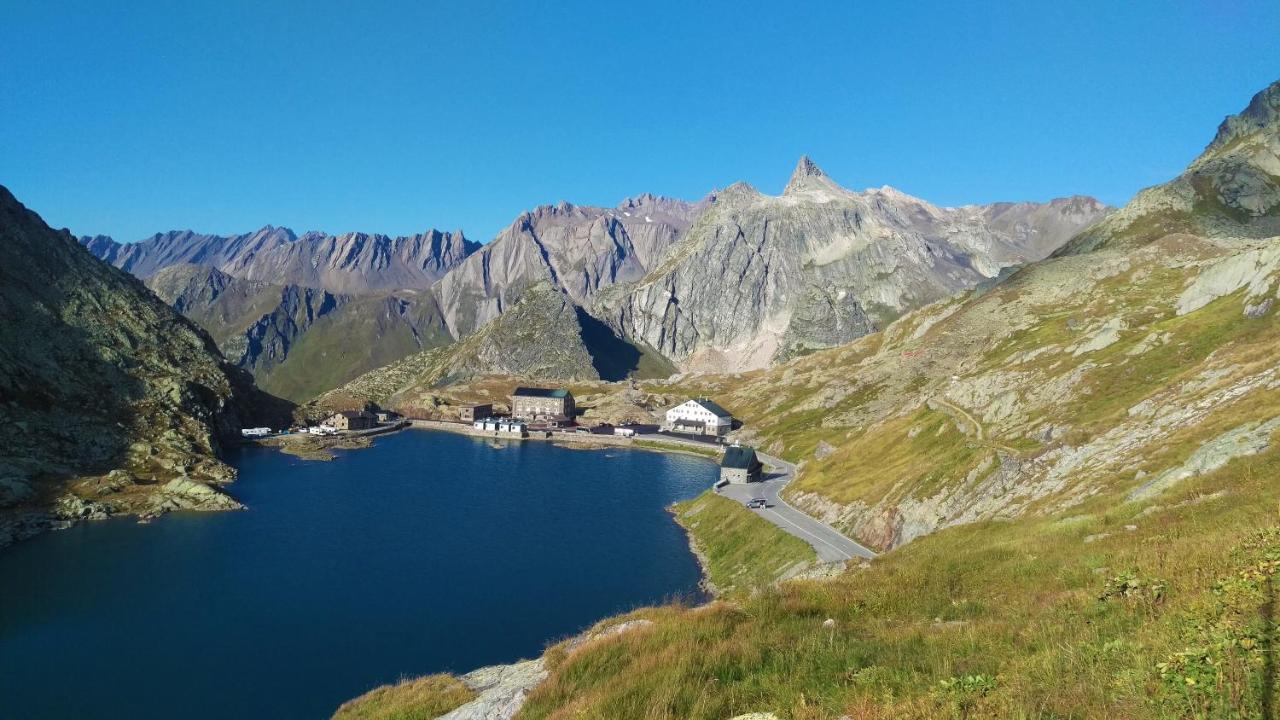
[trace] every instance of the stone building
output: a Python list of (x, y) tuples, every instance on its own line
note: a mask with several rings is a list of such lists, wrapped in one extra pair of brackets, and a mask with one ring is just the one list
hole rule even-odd
[(575, 401), (571, 393), (566, 389), (554, 389), (527, 387), (516, 387), (511, 398), (511, 416), (518, 418), (544, 420), (572, 420), (576, 413)]
[(374, 415), (367, 411), (344, 411), (333, 414), (321, 424), (340, 430), (361, 430), (373, 428), (376, 424), (376, 419)]
[(475, 420), (487, 418), (493, 415), (493, 408), (491, 403), (472, 403), (460, 405), (458, 409), (459, 420), (466, 422), (474, 422)]
[(721, 463), (720, 476), (721, 480), (739, 484), (760, 481), (762, 473), (762, 464), (759, 460), (754, 449), (749, 447), (734, 445), (727, 448)]

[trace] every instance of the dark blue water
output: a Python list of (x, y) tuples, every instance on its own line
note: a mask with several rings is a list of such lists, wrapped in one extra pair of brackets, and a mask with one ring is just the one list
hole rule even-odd
[(548, 642), (565, 637), (610, 614), (695, 592), (700, 573), (683, 534), (663, 508), (711, 486), (715, 465), (699, 458), (620, 449), (581, 452), (534, 441), (495, 449), (483, 441), (444, 433), (409, 431), (379, 439), (373, 448), (343, 453), (332, 463), (305, 462), (266, 448), (246, 451), (236, 462), (242, 475), (229, 491), (249, 506), (248, 512), (173, 514), (144, 527), (129, 519), (102, 521), (47, 534), (0, 551), (0, 718), (324, 718), (344, 700), (404, 676), (468, 669), (537, 655)]

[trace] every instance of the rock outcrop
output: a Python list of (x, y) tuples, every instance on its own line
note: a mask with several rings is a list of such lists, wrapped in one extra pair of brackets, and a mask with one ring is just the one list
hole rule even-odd
[(208, 486), (232, 480), (235, 472), (218, 459), (224, 438), (236, 436), (243, 423), (287, 421), (287, 408), (258, 393), (247, 374), (224, 361), (210, 337), (155, 296), (135, 278), (92, 257), (69, 233), (54, 231), (0, 187), (0, 423), (7, 429), (0, 437), (0, 545), (39, 530), (60, 519), (94, 517), (121, 512), (144, 512), (160, 493), (183, 498), (183, 507), (211, 509), (228, 506), (227, 498)]
[(1257, 94), (1243, 112), (1226, 118), (1203, 153), (1181, 175), (1166, 183), (1140, 191), (1123, 209), (1071, 241), (1061, 252), (1065, 254), (1085, 252), (1104, 247), (1136, 247), (1176, 231), (1224, 240), (1231, 238), (1262, 238), (1280, 235), (1280, 80)]

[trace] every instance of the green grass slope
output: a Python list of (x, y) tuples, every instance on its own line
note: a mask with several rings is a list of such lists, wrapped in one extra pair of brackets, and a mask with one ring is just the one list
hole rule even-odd
[(692, 545), (705, 569), (707, 587), (719, 596), (732, 596), (748, 592), (803, 572), (818, 563), (813, 549), (803, 541), (782, 531), (739, 503), (711, 492), (707, 492), (691, 500), (674, 505), (675, 517), (690, 535)]

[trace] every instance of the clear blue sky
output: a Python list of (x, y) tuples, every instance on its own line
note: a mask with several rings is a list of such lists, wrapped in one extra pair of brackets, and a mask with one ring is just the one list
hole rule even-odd
[(307, 230), (409, 233), (431, 227), (462, 228), (474, 239), (486, 241), (524, 209), (556, 201), (613, 205), (626, 196), (647, 191), (692, 199), (742, 179), (769, 193), (780, 192), (799, 154), (808, 153), (841, 184), (857, 189), (888, 184), (940, 204), (1048, 198), (1082, 192), (1119, 205), (1140, 188), (1172, 177), (1209, 142), (1219, 121), (1280, 75), (1280, 4), (1273, 0), (1182, 2), (915, 3), (909, 9), (882, 2), (667, 3), (438, 3), (83, 2), (0, 1), (0, 181), (54, 226), (131, 241), (174, 227), (229, 234), (272, 224)]

